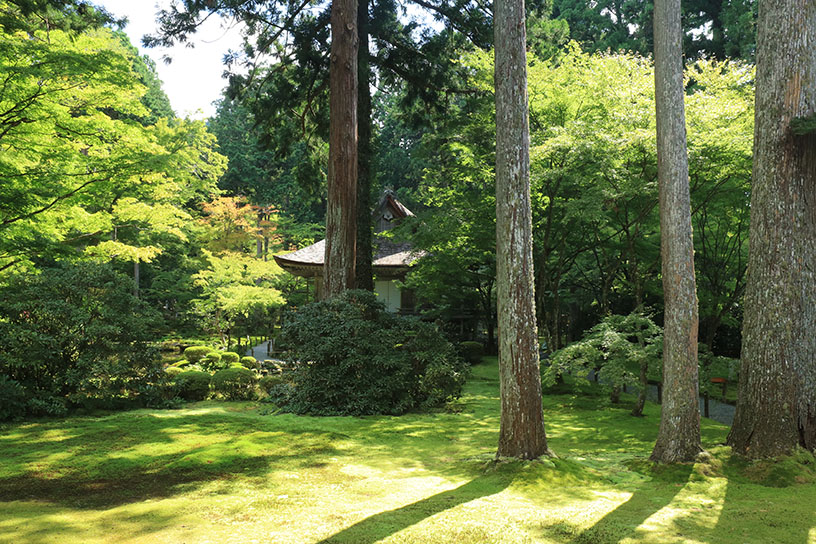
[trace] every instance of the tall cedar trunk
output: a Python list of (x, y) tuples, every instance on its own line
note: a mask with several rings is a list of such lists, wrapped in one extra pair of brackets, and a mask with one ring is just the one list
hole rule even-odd
[(665, 388), (658, 437), (651, 457), (653, 461), (667, 463), (692, 461), (701, 450), (697, 354), (698, 315), (694, 267), (685, 122), (680, 0), (656, 0), (654, 15), (657, 140), (662, 269), (664, 297), (664, 327), (663, 382)]
[(535, 316), (529, 169), (529, 134), (526, 83), (525, 12), (523, 0), (497, 0), (494, 5), (496, 117), (497, 298), (498, 305), (501, 412), (500, 435), (497, 456), (533, 459), (549, 454), (543, 419), (536, 320)]
[(357, 174), (357, 0), (333, 0), (331, 10), (331, 32), (332, 36), (330, 74), (330, 131), (328, 177), (328, 194), (326, 224), (326, 239), (323, 295), (327, 298), (354, 287), (355, 278)]
[(790, 130), (791, 119), (815, 115), (816, 109), (816, 6), (812, 0), (774, 0), (759, 4), (754, 153), (748, 276), (745, 299), (740, 387), (736, 415), (728, 440), (735, 452), (754, 458), (775, 456), (789, 452), (798, 445), (811, 450), (816, 449), (816, 282), (813, 265), (816, 261), (816, 134), (794, 135)]
[(371, 167), (371, 98), (370, 83), (371, 73), (369, 59), (368, 11), (369, 7), (369, 0), (359, 0), (357, 17), (359, 41), (358, 60), (358, 165), (357, 188), (357, 222), (355, 288), (374, 291), (372, 263), (372, 234), (371, 193), (372, 174)]

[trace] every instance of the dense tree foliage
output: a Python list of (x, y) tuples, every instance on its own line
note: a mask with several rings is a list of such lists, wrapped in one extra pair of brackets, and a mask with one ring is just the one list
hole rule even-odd
[(14, 266), (28, 266), (59, 255), (77, 255), (77, 251), (91, 255), (139, 262), (152, 260), (168, 237), (184, 239), (183, 225), (190, 217), (183, 204), (210, 192), (224, 167), (224, 159), (212, 150), (213, 139), (201, 122), (160, 120), (150, 126), (133, 119), (152, 116), (140, 100), (146, 91), (132, 70), (133, 52), (109, 31), (102, 29), (72, 36), (59, 31), (36, 31), (31, 35), (3, 33), (0, 60), (6, 79), (0, 95), (0, 107), (5, 113), (1, 120), (0, 141), (4, 149), (0, 162), (0, 174), (5, 182), (0, 187), (0, 270)]
[[(550, 348), (558, 349), (609, 313), (627, 313), (644, 304), (662, 310), (661, 287), (656, 280), (659, 263), (653, 76), (648, 60), (630, 55), (588, 55), (573, 49), (555, 62), (530, 61), (529, 71), (531, 139), (531, 175), (538, 320)], [(493, 68), (487, 55), (474, 55), (464, 62), (472, 70), (469, 84), (481, 92), (460, 100), (433, 134), (424, 134), (416, 146), (428, 166), (421, 184), (411, 195), (430, 208), (416, 220), (414, 242), (430, 255), (417, 263), (407, 281), (428, 304), (440, 303), (448, 316), (475, 310), (489, 331), (492, 320), (495, 275), (492, 203), (492, 162), (490, 89)], [(695, 263), (701, 277), (700, 306), (706, 340), (719, 352), (733, 354), (734, 346), (719, 340), (724, 325), (732, 328), (740, 319), (739, 297), (743, 288), (750, 170), (752, 118), (752, 68), (741, 64), (699, 61), (688, 70), (689, 162), (694, 233), (698, 244)]]
[[(630, 51), (645, 54), (652, 53), (654, 42), (653, 19), (655, 3), (651, 0), (554, 0), (553, 17), (568, 22), (571, 38), (577, 41), (589, 51)], [(684, 53), (689, 58), (740, 58), (749, 60), (753, 58), (756, 44), (755, 25), (758, 3), (754, 0), (693, 0), (682, 3), (684, 43)]]

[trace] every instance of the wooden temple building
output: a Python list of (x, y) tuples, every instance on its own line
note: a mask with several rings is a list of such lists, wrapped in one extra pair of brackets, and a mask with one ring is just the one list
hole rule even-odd
[[(398, 201), (392, 191), (386, 189), (372, 213), (372, 221), (374, 228), (372, 267), (375, 281), (375, 291), (389, 312), (413, 313), (415, 309), (415, 300), (411, 290), (398, 287), (396, 282), (404, 280), (411, 265), (421, 255), (413, 251), (410, 244), (379, 235), (397, 225), (405, 218), (415, 215)], [(313, 283), (316, 297), (320, 298), (322, 289), (325, 248), (325, 239), (289, 254), (273, 256), (278, 264), (289, 273), (306, 278)]]

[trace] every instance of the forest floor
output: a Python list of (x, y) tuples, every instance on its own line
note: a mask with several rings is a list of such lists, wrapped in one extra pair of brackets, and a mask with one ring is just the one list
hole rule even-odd
[(629, 417), (629, 405), (611, 406), (590, 387), (579, 392), (544, 395), (549, 444), (559, 458), (534, 462), (493, 462), (499, 423), (497, 366), (494, 357), (475, 368), (464, 395), (443, 413), (385, 417), (304, 417), (273, 413), (267, 404), (205, 401), (177, 410), (146, 410), (10, 424), (0, 427), (0, 543), (312, 543), (316, 542), (357, 543), (636, 543), (749, 543), (816, 544), (816, 468), (813, 455), (803, 453), (775, 463), (748, 463), (731, 455), (723, 443), (727, 427), (706, 419), (703, 424), (704, 445), (712, 455), (704, 462), (676, 467), (655, 467), (647, 461), (659, 424), (659, 407), (649, 403), (644, 418)]

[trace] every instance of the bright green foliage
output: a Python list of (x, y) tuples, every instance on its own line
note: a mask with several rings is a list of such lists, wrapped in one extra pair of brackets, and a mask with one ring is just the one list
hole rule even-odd
[(260, 365), (257, 360), (253, 357), (249, 356), (244, 356), (246, 357), (241, 357), (240, 361), (241, 365), (251, 370), (258, 369)]
[(185, 372), (185, 369), (181, 367), (171, 365), (166, 368), (165, 367), (165, 372), (169, 377), (173, 378), (179, 375), (180, 373)]
[(199, 314), (205, 318), (208, 328), (224, 339), (228, 334), (243, 335), (255, 334), (259, 331), (271, 330), (276, 310), (284, 305), (285, 301), (280, 291), (274, 288), (279, 277), (285, 273), (272, 261), (264, 261), (252, 258), (236, 253), (229, 253), (219, 256), (204, 252), (209, 265), (194, 276), (194, 285), (200, 289), (200, 296), (195, 302)]
[[(559, 59), (545, 62), (530, 56), (528, 68), (531, 144), (531, 173), (536, 293), (539, 327), (549, 346), (557, 350), (610, 313), (627, 314), (639, 306), (662, 310), (662, 288), (659, 278), (659, 232), (655, 144), (653, 70), (650, 60), (633, 55), (585, 54), (572, 44)], [(434, 134), (425, 136), (421, 148), (433, 159), (415, 196), (431, 209), (408, 229), (416, 247), (429, 252), (412, 270), (407, 281), (421, 299), (451, 315), (477, 309), (483, 327), (489, 331), (493, 318), (494, 247), (493, 142), (485, 136), (493, 133), (492, 55), (483, 53), (467, 56), (462, 62), (470, 68), (472, 95), (458, 102)], [(687, 115), (691, 188), (702, 338), (723, 350), (713, 339), (722, 326), (735, 327), (740, 315), (739, 302), (744, 288), (753, 115), (753, 69), (739, 63), (700, 61), (688, 67)]]
[(221, 362), (225, 364), (230, 365), (237, 363), (239, 363), (240, 359), (240, 355), (236, 353), (232, 352), (225, 352), (221, 354)]
[(227, 365), (222, 359), (222, 353), (215, 351), (211, 351), (202, 358), (201, 363), (202, 367), (209, 371), (214, 371), (222, 368)]
[(206, 399), (210, 391), (210, 387), (211, 377), (209, 373), (195, 370), (189, 370), (180, 373), (175, 376), (174, 383), (178, 396), (186, 400), (193, 401), (198, 401)]
[(191, 216), (182, 208), (189, 200), (210, 192), (225, 165), (224, 158), (212, 150), (214, 140), (201, 122), (160, 119), (148, 127), (137, 121), (149, 114), (140, 100), (146, 91), (132, 69), (135, 61), (131, 47), (107, 29), (99, 29), (72, 36), (58, 30), (2, 33), (0, 37), (0, 73), (4, 74), (4, 84), (0, 90), (0, 111), (6, 112), (0, 121), (0, 177), (5, 181), (0, 187), (0, 269), (29, 266), (46, 256), (52, 259), (63, 253), (74, 258), (81, 253), (104, 260), (149, 261), (158, 255), (168, 240), (185, 238), (184, 226)]
[(228, 400), (249, 400), (255, 397), (255, 385), (257, 381), (257, 375), (250, 370), (244, 367), (231, 367), (217, 371), (213, 376), (210, 383), (214, 392), (219, 394)]
[(626, 316), (610, 315), (589, 331), (583, 339), (553, 353), (550, 359), (551, 365), (544, 370), (543, 377), (545, 383), (553, 385), (560, 374), (570, 373), (575, 376), (584, 377), (593, 369), (597, 372), (601, 382), (615, 388), (638, 383), (636, 372), (640, 365), (645, 363), (653, 374), (659, 373), (662, 362), (662, 330), (648, 317), (638, 313), (634, 313)]
[(31, 402), (31, 413), (59, 410), (70, 402), (81, 403), (85, 399), (111, 399), (123, 395), (134, 397), (142, 393), (148, 394), (153, 385), (161, 383), (166, 377), (147, 342), (153, 339), (154, 328), (157, 324), (157, 315), (131, 294), (132, 282), (126, 277), (113, 271), (109, 266), (87, 263), (79, 265), (65, 265), (59, 268), (43, 268), (38, 275), (16, 276), (0, 287), (0, 373), (20, 382)]
[(373, 293), (351, 289), (338, 297), (304, 306), (286, 319), (281, 336), (290, 348), (289, 359), (298, 362), (289, 370), (284, 371), (285, 380), (293, 385), (279, 392), (278, 404), (290, 411), (318, 415), (401, 414), (411, 410), (432, 408), (459, 396), (465, 377), (466, 367), (454, 348), (431, 324), (385, 312)]
[(206, 346), (192, 346), (184, 349), (184, 357), (191, 363), (197, 363), (203, 359), (207, 355), (213, 350)]

